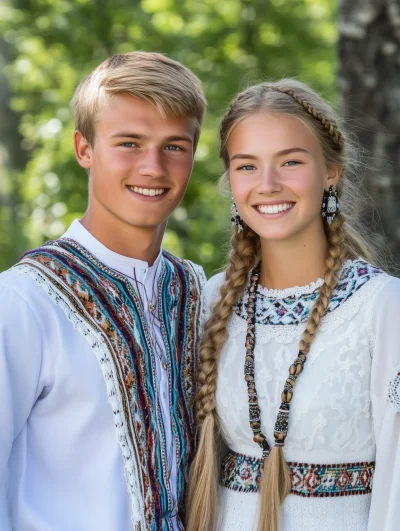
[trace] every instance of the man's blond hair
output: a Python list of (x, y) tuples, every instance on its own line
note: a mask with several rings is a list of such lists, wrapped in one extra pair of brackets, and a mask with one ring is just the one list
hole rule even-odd
[(144, 52), (132, 52), (112, 55), (81, 81), (76, 90), (71, 103), (76, 127), (92, 146), (95, 138), (95, 123), (100, 113), (107, 105), (113, 96), (120, 93), (126, 93), (136, 97), (144, 99), (154, 104), (163, 116), (171, 115), (175, 116), (192, 117), (197, 121), (194, 142), (194, 148), (197, 144), (202, 121), (205, 113), (207, 104), (203, 93), (200, 80), (187, 68), (180, 63), (158, 53)]

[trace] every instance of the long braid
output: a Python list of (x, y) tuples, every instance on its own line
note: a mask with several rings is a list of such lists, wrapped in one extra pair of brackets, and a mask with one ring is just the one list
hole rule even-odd
[(333, 291), (337, 285), (338, 279), (338, 274), (346, 258), (346, 251), (344, 243), (345, 236), (344, 229), (345, 220), (343, 215), (338, 214), (329, 227), (328, 234), (328, 255), (326, 261), (326, 271), (324, 277), (324, 282), (320, 289), (320, 293), (313, 307), (300, 343), (300, 350), (306, 354), (310, 351), (311, 344), (319, 328), (321, 320), (325, 314), (332, 296)]
[(231, 240), (231, 249), (225, 275), (225, 281), (220, 290), (220, 298), (213, 309), (212, 315), (205, 325), (205, 329), (200, 349), (199, 389), (197, 407), (197, 420), (200, 430), (197, 452), (191, 468), (188, 501), (188, 514), (187, 531), (214, 531), (216, 524), (216, 507), (218, 466), (216, 437), (217, 433), (216, 402), (217, 370), (219, 355), (227, 336), (227, 326), (233, 311), (233, 307), (243, 294), (248, 280), (248, 275), (258, 259), (259, 249), (259, 237), (246, 225), (242, 232), (234, 231)]
[(203, 338), (200, 348), (200, 367), (198, 376), (200, 387), (198, 394), (197, 411), (197, 420), (200, 425), (206, 416), (215, 409), (214, 397), (215, 393), (217, 372), (217, 356), (227, 337), (227, 324), (232, 314), (234, 304), (239, 300), (243, 293), (248, 279), (248, 274), (254, 265), (258, 254), (259, 238), (251, 229), (246, 227), (242, 232), (234, 232), (231, 239), (231, 249), (225, 274), (226, 279), (220, 289), (220, 298), (213, 310), (212, 315), (206, 324)]
[[(340, 214), (335, 217), (327, 231), (328, 245), (328, 251), (323, 285), (321, 286), (319, 295), (313, 306), (300, 342), (300, 350), (305, 354), (309, 353), (312, 342), (315, 338), (323, 317), (326, 313), (334, 290), (338, 282), (338, 274), (346, 258), (345, 235), (344, 227), (345, 221), (344, 216)], [(281, 506), (290, 489), (291, 485), (289, 470), (285, 461), (282, 447), (274, 446), (266, 460), (260, 487), (260, 493), (261, 505), (258, 531), (276, 531), (280, 530)]]

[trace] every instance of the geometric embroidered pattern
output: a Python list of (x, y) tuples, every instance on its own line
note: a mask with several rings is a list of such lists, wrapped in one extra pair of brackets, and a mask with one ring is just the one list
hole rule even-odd
[[(306, 497), (331, 497), (366, 494), (371, 493), (375, 462), (348, 463), (342, 464), (309, 464), (288, 462), (291, 479), (291, 494)], [(262, 459), (246, 456), (229, 450), (222, 463), (220, 479), (220, 484), (229, 489), (246, 493), (254, 493), (259, 491), (259, 484), (262, 474)]]
[[(136, 523), (135, 530), (172, 531), (174, 514), (185, 506), (186, 481), (194, 451), (195, 434), (194, 409), (195, 382), (194, 377), (197, 353), (197, 337), (200, 325), (200, 276), (191, 263), (175, 257), (164, 251), (161, 272), (157, 287), (163, 339), (168, 355), (168, 372), (170, 388), (169, 404), (178, 461), (176, 473), (176, 494), (171, 491), (166, 439), (158, 397), (156, 363), (151, 334), (140, 298), (125, 276), (106, 266), (75, 241), (63, 238), (27, 253), (15, 267), (36, 277), (46, 290), (55, 294), (53, 299), (64, 311), (79, 332), (89, 340), (93, 351), (99, 361), (115, 423), (116, 437), (121, 449), (128, 491), (131, 497), (133, 519)], [(184, 527), (178, 519), (179, 530)]]
[[(257, 297), (256, 316), (256, 323), (266, 325), (298, 325), (306, 321), (313, 306), (319, 294), (321, 282), (315, 282), (315, 288), (310, 292), (302, 292), (279, 297), (273, 290), (266, 290), (260, 289)], [(344, 264), (338, 283), (334, 291), (326, 313), (332, 312), (347, 300), (363, 286), (368, 280), (382, 273), (382, 271), (360, 259), (358, 260), (350, 260)], [(234, 307), (235, 313), (240, 317), (247, 320), (247, 308), (249, 283), (244, 296)]]

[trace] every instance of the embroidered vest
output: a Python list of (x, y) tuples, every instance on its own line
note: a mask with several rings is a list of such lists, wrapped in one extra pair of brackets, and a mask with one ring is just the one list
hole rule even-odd
[[(121, 274), (107, 267), (73, 240), (63, 238), (26, 253), (15, 267), (21, 268), (31, 275), (63, 310), (76, 329), (87, 339), (100, 364), (113, 413), (117, 435), (124, 461), (125, 475), (131, 500), (133, 529), (140, 531), (172, 531), (172, 516), (183, 509), (185, 501), (185, 488), (189, 465), (194, 453), (194, 376), (200, 320), (200, 289), (203, 275), (190, 263), (163, 252), (163, 263), (158, 285), (158, 300), (162, 334), (167, 351), (169, 367), (170, 413), (178, 460), (177, 479), (177, 508), (170, 489), (164, 429), (157, 391), (155, 355), (140, 299), (129, 281)], [(183, 525), (178, 519), (178, 525), (183, 530)]]

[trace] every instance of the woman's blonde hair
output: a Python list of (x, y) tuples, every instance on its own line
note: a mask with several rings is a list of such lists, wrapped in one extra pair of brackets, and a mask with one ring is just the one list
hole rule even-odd
[[(357, 220), (357, 199), (359, 195), (352, 177), (357, 169), (358, 158), (353, 144), (345, 133), (331, 106), (305, 84), (290, 78), (277, 82), (261, 83), (241, 92), (234, 100), (223, 117), (220, 128), (220, 154), (226, 170), (221, 179), (223, 187), (229, 184), (229, 156), (227, 150), (227, 141), (232, 130), (240, 121), (252, 114), (262, 111), (297, 118), (313, 131), (320, 143), (327, 165), (341, 168), (342, 172), (337, 188), (339, 199), (340, 211), (330, 225), (324, 224), (328, 247), (323, 285), (312, 309), (299, 345), (299, 351), (307, 355), (328, 307), (333, 291), (337, 284), (340, 270), (345, 260), (360, 257), (376, 264), (374, 248), (362, 234), (362, 227)], [(197, 417), (199, 432), (198, 450), (191, 469), (188, 504), (188, 520), (187, 531), (213, 531), (216, 527), (217, 482), (219, 470), (217, 447), (219, 441), (218, 420), (216, 412), (216, 390), (218, 359), (227, 336), (227, 326), (232, 314), (234, 304), (243, 296), (250, 271), (260, 259), (260, 241), (258, 235), (245, 224), (244, 230), (240, 232), (234, 227), (231, 242), (231, 249), (219, 298), (206, 325), (200, 349), (199, 388)], [(290, 476), (281, 447), (274, 446), (265, 462), (260, 488), (260, 507), (258, 531), (278, 531), (280, 526), (281, 505), (290, 490)]]
[(192, 117), (196, 119), (196, 129), (194, 143), (195, 148), (197, 144), (201, 126), (207, 105), (202, 89), (200, 80), (190, 70), (180, 63), (158, 53), (140, 51), (113, 55), (100, 64), (96, 69), (82, 80), (76, 90), (71, 103), (74, 116), (76, 129), (80, 131), (91, 146), (95, 139), (95, 123), (100, 113), (109, 103), (112, 97), (121, 93), (126, 93), (136, 97), (144, 99), (154, 104), (163, 116), (172, 115), (177, 116)]

